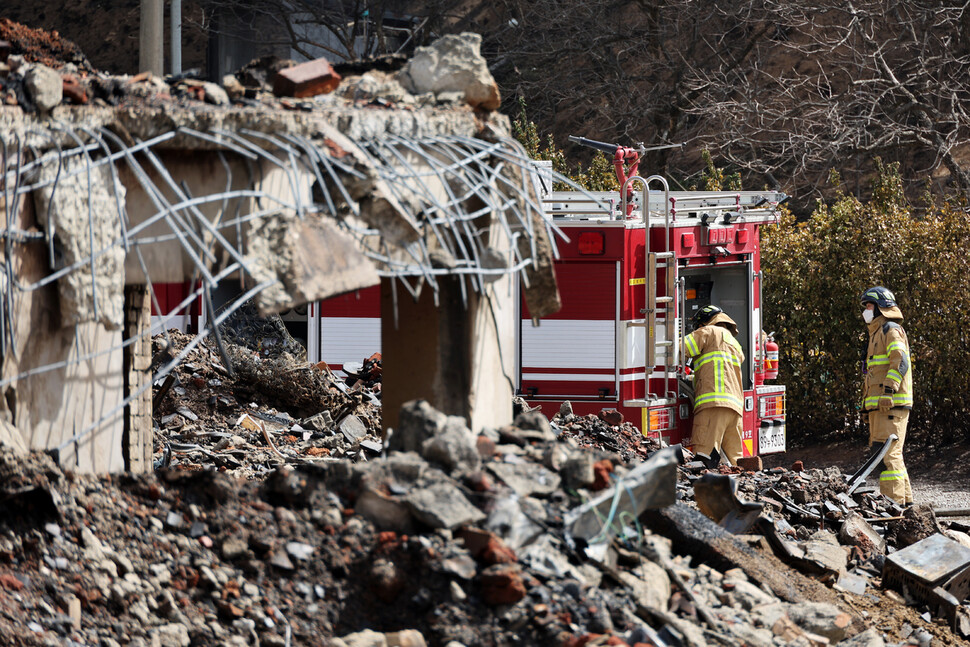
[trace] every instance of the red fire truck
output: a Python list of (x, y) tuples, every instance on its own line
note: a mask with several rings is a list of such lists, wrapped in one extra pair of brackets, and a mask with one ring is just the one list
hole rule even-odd
[(778, 207), (787, 197), (774, 191), (671, 191), (661, 176), (637, 177), (637, 166), (644, 149), (639, 150), (578, 138), (570, 138), (612, 154), (621, 191), (589, 194), (578, 191), (543, 191), (545, 207), (569, 241), (558, 243), (557, 279), (564, 308), (534, 327), (523, 302), (519, 355), (520, 394), (550, 416), (568, 399), (575, 413), (582, 415), (616, 407), (629, 420), (639, 423), (644, 434), (689, 445), (692, 419), (690, 369), (684, 365), (683, 336), (693, 314), (706, 304), (716, 304), (737, 322), (746, 359), (743, 365), (744, 395), (744, 456), (785, 451), (785, 386), (764, 384), (777, 376), (777, 346), (763, 330), (761, 301), (760, 228), (778, 222)]
[[(778, 222), (777, 206), (787, 197), (780, 192), (671, 191), (662, 176), (638, 178), (636, 168), (643, 151), (576, 138), (579, 144), (592, 145), (613, 155), (621, 192), (551, 191), (551, 175), (539, 164), (535, 179), (545, 208), (568, 241), (558, 241), (557, 277), (563, 309), (535, 326), (522, 299), (516, 358), (517, 392), (551, 417), (566, 399), (581, 416), (614, 407), (640, 426), (644, 434), (689, 445), (692, 419), (690, 372), (682, 360), (684, 325), (700, 307), (713, 302), (737, 322), (744, 354), (744, 452), (746, 456), (785, 451), (785, 386), (764, 383), (777, 377), (777, 346), (763, 331), (761, 301), (760, 228)], [(310, 361), (325, 360), (335, 370), (352, 367), (380, 349), (380, 289), (374, 286), (282, 314), (288, 330), (306, 346)], [(187, 285), (155, 286), (160, 309), (166, 312), (189, 293)], [(204, 326), (206, 315), (199, 299), (189, 316), (169, 320), (184, 329)]]

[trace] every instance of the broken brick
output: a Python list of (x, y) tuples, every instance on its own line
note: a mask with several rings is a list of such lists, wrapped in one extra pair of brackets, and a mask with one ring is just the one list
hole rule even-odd
[(490, 439), (484, 436), (480, 435), (476, 438), (476, 445), (478, 453), (482, 458), (488, 459), (495, 455), (496, 449), (495, 443)]
[(86, 91), (75, 76), (70, 74), (62, 75), (62, 92), (64, 97), (71, 100), (74, 104), (88, 104), (88, 97)]
[(598, 417), (604, 422), (612, 426), (618, 426), (623, 424), (624, 420), (623, 414), (614, 408), (604, 408), (599, 412)]
[(24, 585), (22, 581), (12, 574), (7, 573), (5, 574), (0, 574), (0, 585), (9, 590), (19, 591), (19, 590), (23, 589)]
[(594, 480), (591, 489), (594, 491), (602, 490), (608, 486), (610, 482), (610, 476), (613, 471), (613, 464), (609, 459), (604, 459), (593, 464), (594, 476)]
[(793, 463), (791, 467), (791, 471), (796, 472), (800, 472), (804, 471), (804, 466), (802, 461), (798, 460)]
[(244, 610), (234, 604), (221, 600), (217, 600), (215, 603), (217, 609), (221, 617), (230, 620), (243, 617), (246, 614)]
[(298, 98), (310, 97), (331, 92), (339, 85), (341, 78), (333, 69), (329, 62), (324, 57), (304, 63), (279, 71), (275, 77), (273, 91), (278, 96), (286, 96)]
[(737, 460), (737, 466), (747, 471), (758, 472), (763, 469), (762, 457), (758, 456), (752, 456), (750, 457), (742, 457)]
[(481, 575), (481, 581), (482, 597), (485, 603), (491, 606), (506, 604), (513, 604), (524, 598), (526, 594), (526, 590), (519, 567), (514, 565), (499, 564), (488, 568)]
[(496, 536), (492, 535), (488, 539), (485, 547), (481, 554), (481, 558), (485, 563), (490, 564), (510, 563), (518, 561), (514, 551), (505, 544), (501, 539)]
[(494, 484), (487, 474), (484, 471), (478, 470), (471, 473), (467, 474), (464, 480), (466, 485), (476, 492), (491, 492), (494, 488)]

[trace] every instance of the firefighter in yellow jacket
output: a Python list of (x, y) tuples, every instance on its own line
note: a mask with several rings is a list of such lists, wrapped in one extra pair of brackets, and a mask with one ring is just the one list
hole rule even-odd
[(910, 410), (913, 404), (912, 363), (908, 341), (905, 331), (899, 323), (903, 318), (892, 292), (884, 287), (876, 286), (865, 291), (860, 298), (869, 334), (863, 395), (863, 410), (867, 412), (870, 426), (869, 445), (884, 441), (893, 433), (898, 439), (883, 459), (884, 469), (880, 475), (880, 492), (904, 505), (913, 503), (912, 491), (903, 459), (903, 449)]
[(743, 350), (736, 338), (738, 331), (736, 323), (717, 306), (707, 305), (694, 316), (695, 330), (684, 339), (687, 358), (693, 359), (694, 414), (692, 440), (694, 453), (712, 468), (719, 462), (718, 456), (725, 456), (733, 466), (742, 455), (742, 419), (743, 405), (742, 376)]

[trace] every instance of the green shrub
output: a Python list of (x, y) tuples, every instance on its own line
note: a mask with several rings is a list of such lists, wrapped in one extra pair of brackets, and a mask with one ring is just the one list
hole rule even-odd
[[(530, 157), (535, 160), (547, 160), (552, 161), (553, 170), (567, 177), (581, 187), (589, 191), (618, 191), (620, 187), (617, 181), (612, 160), (602, 153), (597, 151), (592, 158), (589, 165), (585, 169), (581, 163), (577, 163), (575, 168), (570, 168), (564, 151), (556, 145), (552, 135), (547, 135), (544, 145), (535, 122), (528, 119), (525, 100), (519, 97), (520, 113), (512, 122), (512, 133), (514, 138), (521, 143)], [(553, 190), (568, 190), (572, 189), (565, 183), (554, 183)]]
[(910, 419), (909, 436), (944, 443), (970, 436), (970, 290), (967, 283), (970, 276), (970, 223), (964, 210), (955, 204), (929, 205), (922, 214), (916, 215), (903, 196), (898, 163), (886, 166), (876, 159), (878, 173), (871, 200), (865, 203), (840, 191), (833, 204), (819, 204), (807, 222), (797, 222), (787, 214), (779, 227), (769, 227), (763, 232), (764, 318), (766, 330), (775, 329), (780, 349), (780, 383), (786, 383), (790, 438), (794, 442), (833, 434), (860, 433), (866, 428), (860, 412), (863, 359), (868, 338), (858, 297), (870, 285), (884, 285), (895, 293), (902, 311), (913, 358), (915, 403)]

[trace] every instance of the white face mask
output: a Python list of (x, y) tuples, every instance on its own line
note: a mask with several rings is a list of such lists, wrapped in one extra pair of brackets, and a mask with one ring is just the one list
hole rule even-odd
[(874, 310), (865, 309), (862, 314), (864, 320), (867, 324), (872, 322), (875, 315)]

